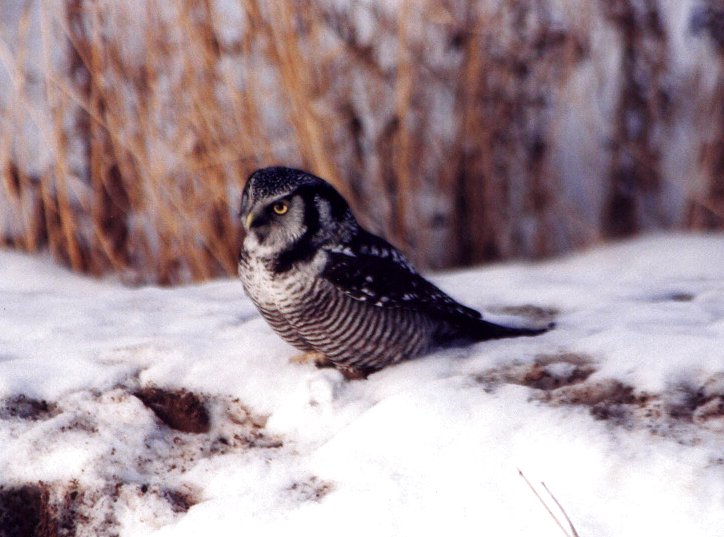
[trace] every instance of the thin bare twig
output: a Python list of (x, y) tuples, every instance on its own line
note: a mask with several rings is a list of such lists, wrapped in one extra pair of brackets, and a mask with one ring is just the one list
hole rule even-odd
[(553, 512), (546, 501), (541, 496), (534, 486), (531, 483), (520, 468), (517, 468), (519, 474), (549, 514), (554, 520), (563, 533), (568, 537), (580, 537), (566, 511), (561, 504), (549, 489), (544, 482), (540, 483), (546, 492), (555, 503), (561, 513), (569, 525), (570, 533), (564, 526), (559, 519)]

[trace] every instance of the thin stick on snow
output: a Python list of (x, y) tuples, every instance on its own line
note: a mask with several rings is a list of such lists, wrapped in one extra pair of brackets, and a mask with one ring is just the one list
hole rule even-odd
[(570, 529), (572, 533), (572, 537), (580, 537), (578, 533), (568, 515), (566, 511), (544, 482), (540, 481), (542, 486), (553, 500), (556, 504), (565, 518), (569, 525)]
[(519, 474), (544, 507), (548, 513), (554, 520), (564, 534), (568, 537), (580, 537), (572, 522), (561, 504), (548, 488), (541, 480), (541, 485), (554, 502), (567, 521), (570, 528), (571, 533), (569, 533), (557, 517), (552, 511), (546, 502), (541, 496), (525, 475), (520, 468), (517, 468)]

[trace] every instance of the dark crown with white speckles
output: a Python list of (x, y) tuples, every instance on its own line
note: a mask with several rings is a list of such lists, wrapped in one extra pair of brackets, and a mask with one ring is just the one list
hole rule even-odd
[(245, 190), (251, 196), (256, 199), (270, 198), (287, 194), (296, 189), (302, 186), (317, 186), (326, 185), (332, 187), (327, 182), (320, 178), (298, 169), (282, 167), (269, 167), (257, 170), (251, 174), (245, 186)]
[(259, 169), (251, 174), (244, 189), (243, 197), (255, 200), (273, 199), (295, 193), (311, 198), (313, 194), (320, 195), (326, 199), (330, 204), (333, 216), (337, 219), (341, 219), (351, 214), (348, 203), (330, 183), (310, 173), (297, 169), (277, 166)]

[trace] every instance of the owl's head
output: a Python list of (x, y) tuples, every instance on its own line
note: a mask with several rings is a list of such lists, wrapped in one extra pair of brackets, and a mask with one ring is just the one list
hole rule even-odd
[(244, 246), (258, 254), (272, 256), (281, 254), (293, 248), (317, 248), (331, 241), (338, 240), (354, 222), (349, 206), (342, 196), (327, 182), (309, 173), (296, 169), (281, 167), (271, 167), (257, 170), (249, 176), (242, 195), (240, 217), (247, 236)]

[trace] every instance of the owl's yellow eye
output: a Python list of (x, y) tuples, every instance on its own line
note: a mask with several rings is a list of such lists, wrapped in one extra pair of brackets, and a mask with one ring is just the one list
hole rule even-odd
[(288, 212), (289, 207), (288, 207), (287, 203), (283, 202), (277, 202), (273, 204), (272, 209), (277, 215), (282, 215)]

